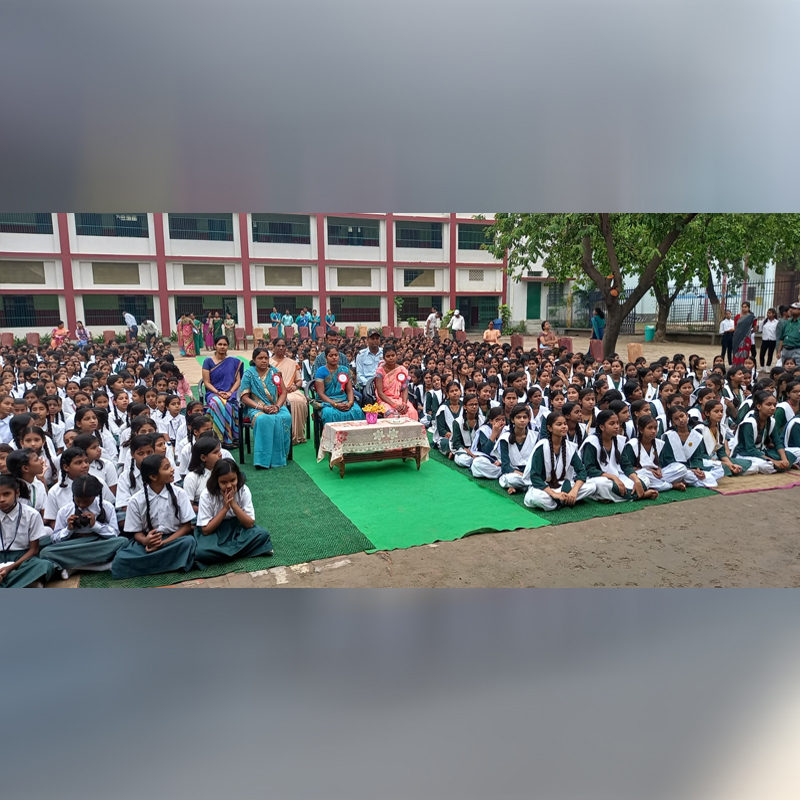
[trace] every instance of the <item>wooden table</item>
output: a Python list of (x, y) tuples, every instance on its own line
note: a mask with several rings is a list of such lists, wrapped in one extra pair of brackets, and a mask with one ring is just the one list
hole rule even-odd
[(318, 461), (322, 460), (326, 453), (330, 454), (330, 469), (337, 465), (342, 479), (344, 476), (346, 463), (371, 462), (395, 459), (414, 459), (418, 470), (422, 462), (428, 459), (430, 444), (424, 427), (416, 421), (401, 417), (370, 424), (363, 420), (329, 423), (323, 428), (318, 455)]

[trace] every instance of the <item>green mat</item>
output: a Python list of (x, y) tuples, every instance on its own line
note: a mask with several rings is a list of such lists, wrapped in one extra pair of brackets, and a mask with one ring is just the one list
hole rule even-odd
[(549, 522), (508, 501), (507, 497), (484, 491), (474, 483), (470, 483), (435, 461), (424, 462), (418, 472), (415, 462), (390, 461), (349, 464), (342, 480), (337, 469), (329, 470), (328, 459), (318, 463), (311, 444), (294, 448), (295, 461), (311, 476), (318, 486), (353, 523), (373, 541), (375, 550), (390, 550), (458, 539), (471, 534), (547, 526)]
[[(716, 495), (714, 491), (709, 489), (688, 487), (685, 492), (671, 491), (660, 493), (657, 499), (639, 502), (619, 503), (603, 503), (587, 500), (571, 508), (564, 508), (551, 512), (536, 512), (535, 517), (541, 515), (549, 524), (556, 525), (638, 511), (656, 505), (666, 504)], [(470, 471), (458, 466), (439, 451), (431, 447), (431, 458), (461, 475), (463, 480), (483, 487), (524, 508), (524, 491), (509, 496), (497, 481), (473, 477)], [(536, 527), (534, 524), (526, 527)], [(533, 511), (527, 510), (533, 515)]]
[[(274, 556), (244, 559), (212, 566), (207, 569), (168, 573), (114, 581), (110, 572), (81, 574), (79, 585), (83, 588), (128, 587), (155, 587), (238, 572), (250, 572), (278, 566), (285, 566), (365, 551), (375, 546), (317, 487), (314, 482), (296, 462), (289, 462), (286, 468), (258, 471), (250, 466), (244, 468), (258, 514), (258, 522), (270, 531), (274, 547)], [(304, 448), (297, 447), (295, 453)], [(269, 513), (275, 507), (275, 513)]]

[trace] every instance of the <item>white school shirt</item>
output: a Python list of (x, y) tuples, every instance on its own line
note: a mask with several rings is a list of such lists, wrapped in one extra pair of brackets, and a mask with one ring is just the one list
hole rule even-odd
[(47, 490), (43, 482), (37, 476), (33, 482), (27, 484), (30, 494), (30, 499), (21, 499), (20, 502), (27, 504), (34, 508), (37, 512), (41, 512), (44, 508), (47, 495)]
[[(106, 538), (113, 538), (119, 535), (118, 523), (115, 510), (112, 504), (104, 501), (102, 506), (106, 516), (106, 522), (102, 523), (96, 520), (95, 524), (89, 527), (70, 530), (68, 526), (68, 517), (75, 513), (75, 504), (65, 505), (59, 509), (54, 526), (54, 532), (51, 538), (53, 542), (62, 541), (71, 538), (74, 533), (87, 533), (91, 532)], [(86, 511), (93, 513), (97, 517), (101, 513), (100, 500), (96, 497)]]
[[(197, 516), (197, 525), (201, 527), (207, 525), (219, 512), (223, 505), (222, 497), (212, 496), (205, 488), (200, 495), (199, 506)], [(253, 519), (255, 519), (255, 512), (249, 487), (245, 485), (238, 490), (236, 494), (236, 501), (245, 513)], [(231, 507), (225, 515), (225, 519), (235, 517), (235, 512)]]
[(719, 331), (720, 335), (730, 332), (734, 330), (735, 326), (733, 319), (724, 319), (720, 322)]
[(121, 472), (118, 477), (115, 505), (116, 509), (122, 509), (126, 507), (132, 495), (141, 490), (143, 485), (140, 471), (138, 466), (134, 465), (134, 471), (135, 485), (132, 486), (130, 480), (130, 468)]
[(509, 440), (511, 430), (505, 429), (498, 439), (493, 455), (497, 460), (501, 460), (500, 442), (505, 441), (507, 445), (509, 461), (514, 469), (523, 472), (534, 449), (538, 441), (536, 431), (529, 430), (521, 447), (517, 443), (511, 444)]
[[(637, 437), (628, 441), (625, 447), (631, 450), (635, 462), (637, 456), (640, 456), (640, 468), (659, 468), (660, 464), (656, 465), (653, 455), (653, 451), (652, 446), (650, 452), (641, 448), (641, 444)], [(656, 453), (660, 456), (662, 450), (665, 444), (662, 440), (656, 438), (653, 443)]]
[(8, 513), (0, 511), (0, 529), (2, 533), (0, 540), (0, 562), (5, 562), (3, 551), (7, 552), (12, 550), (21, 551), (28, 551), (31, 542), (39, 539), (47, 533), (40, 514), (25, 502), (17, 502), (14, 508)]
[(117, 485), (119, 480), (117, 470), (115, 464), (108, 460), (101, 459), (102, 463), (102, 468), (98, 461), (90, 461), (89, 474), (97, 477), (105, 483), (109, 488)]
[(203, 473), (199, 475), (194, 472), (187, 473), (183, 483), (183, 487), (189, 497), (190, 501), (194, 503), (199, 502), (200, 495), (206, 488), (207, 482), (211, 472), (209, 469), (204, 469)]
[(157, 495), (151, 488), (145, 488), (138, 491), (131, 497), (128, 505), (124, 528), (125, 533), (130, 534), (145, 532), (149, 532), (147, 520), (145, 490), (148, 497), (151, 521), (154, 530), (158, 530), (167, 535), (174, 533), (184, 524), (192, 521), (196, 516), (185, 490), (173, 485), (172, 488), (178, 504), (178, 511), (176, 515), (171, 497), (166, 486)]
[(776, 341), (777, 337), (777, 328), (780, 321), (778, 318), (771, 320), (765, 319), (762, 323), (762, 341)]
[(128, 424), (127, 415), (123, 414), (120, 415), (121, 422), (119, 424), (115, 421), (113, 410), (108, 416), (108, 420), (109, 430), (119, 443), (120, 442), (122, 433), (128, 428)]
[(0, 419), (0, 443), (4, 443), (7, 444), (12, 442), (12, 435), (10, 431), (10, 423), (11, 415), (3, 419)]
[(101, 430), (102, 444), (102, 455), (103, 459), (108, 459), (115, 463), (118, 458), (118, 448), (113, 436), (110, 431), (105, 428)]
[[(541, 450), (545, 468), (545, 476), (540, 476), (548, 484), (553, 475), (550, 444), (549, 439), (540, 439), (537, 443), (528, 460), (523, 475), (523, 481), (528, 485), (532, 484), (531, 473), (533, 458), (536, 451)], [(555, 476), (558, 480), (563, 473), (565, 475), (564, 479), (574, 483), (576, 474), (571, 462), (573, 457), (577, 453), (579, 448), (574, 442), (566, 441), (565, 455), (562, 459), (561, 448), (555, 455)], [(564, 457), (566, 461), (564, 465)]]
[[(176, 468), (178, 473), (184, 480), (188, 479), (189, 472), (188, 469), (191, 458), (192, 443), (187, 443), (187, 445), (181, 450), (180, 461)], [(231, 460), (235, 460), (232, 454), (224, 448), (220, 448), (221, 458), (226, 458)]]
[[(122, 460), (122, 468), (121, 473), (129, 472), (132, 459), (132, 455), (130, 447), (125, 448), (125, 454)], [(174, 453), (173, 452), (171, 446), (168, 445), (164, 454), (170, 462), (173, 468), (177, 470)]]
[(648, 384), (647, 388), (644, 395), (644, 399), (649, 402), (653, 400), (658, 398), (658, 385)]
[(157, 430), (161, 433), (166, 433), (169, 439), (173, 439), (177, 442), (186, 437), (186, 424), (185, 417), (179, 414), (175, 417), (169, 414), (157, 422)]
[[(65, 423), (59, 422), (51, 422), (50, 425), (52, 429), (52, 440), (56, 450), (64, 448), (64, 433), (66, 429)], [(46, 424), (43, 428), (46, 433), (50, 433)]]
[[(66, 486), (61, 486), (60, 483), (55, 484), (48, 492), (44, 505), (44, 517), (49, 520), (55, 520), (60, 509), (64, 506), (70, 506), (74, 507), (74, 500), (72, 490), (73, 479), (66, 477)], [(103, 500), (113, 505), (115, 501), (115, 497), (106, 484), (101, 480), (103, 491)]]

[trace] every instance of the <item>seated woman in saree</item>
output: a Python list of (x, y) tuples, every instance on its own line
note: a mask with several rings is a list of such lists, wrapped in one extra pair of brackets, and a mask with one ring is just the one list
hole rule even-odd
[(274, 341), (273, 350), (273, 355), (269, 362), (281, 375), (287, 396), (287, 403), (292, 419), (292, 443), (297, 444), (304, 443), (306, 439), (306, 424), (308, 416), (308, 401), (303, 391), (303, 384), (300, 366), (294, 359), (287, 357), (286, 352), (287, 347), (285, 339), (280, 338)]
[(315, 378), (315, 386), (318, 397), (322, 405), (321, 415), (323, 423), (365, 419), (361, 408), (354, 403), (353, 387), (349, 369), (345, 366), (339, 364), (339, 350), (334, 344), (325, 348), (325, 355), (326, 365), (318, 368)]
[(238, 441), (238, 403), (236, 395), (242, 381), (243, 363), (238, 358), (227, 356), (229, 343), (227, 337), (219, 336), (214, 340), (215, 350), (213, 356), (205, 359), (202, 368), (203, 382), (206, 389), (206, 402), (215, 432), (224, 445), (232, 445)]
[(383, 360), (378, 366), (375, 377), (375, 390), (378, 401), (384, 404), (386, 408), (385, 416), (405, 416), (416, 421), (419, 419), (416, 409), (408, 401), (408, 387), (409, 377), (407, 368), (397, 363), (397, 355), (396, 348), (392, 345), (386, 345), (383, 351)]
[(263, 469), (274, 467), (286, 466), (291, 439), (292, 417), (286, 405), (287, 395), (286, 388), (280, 372), (269, 364), (269, 350), (260, 347), (255, 349), (253, 355), (253, 365), (245, 371), (239, 394), (240, 401), (247, 407), (247, 413), (252, 425), (254, 442), (253, 461), (255, 467)]
[(63, 321), (59, 321), (58, 326), (52, 330), (51, 337), (50, 348), (53, 349), (60, 347), (69, 339), (69, 331), (65, 326)]

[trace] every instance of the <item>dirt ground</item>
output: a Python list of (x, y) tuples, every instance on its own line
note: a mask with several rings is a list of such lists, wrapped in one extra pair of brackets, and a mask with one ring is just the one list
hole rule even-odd
[[(545, 528), (477, 535), (459, 541), (367, 555), (362, 553), (296, 567), (276, 568), (262, 573), (230, 575), (204, 581), (187, 582), (179, 587), (444, 587), (462, 586), (505, 587), (796, 587), (800, 586), (800, 488), (741, 495), (710, 497), (674, 505), (658, 506), (622, 515)], [(645, 357), (697, 352), (710, 360), (717, 348), (671, 343), (647, 343)], [(200, 367), (194, 359), (176, 359), (192, 383), (200, 379)], [(642, 337), (620, 337), (619, 352), (625, 352), (628, 341), (642, 341)], [(576, 347), (588, 348), (588, 340), (574, 339)]]

